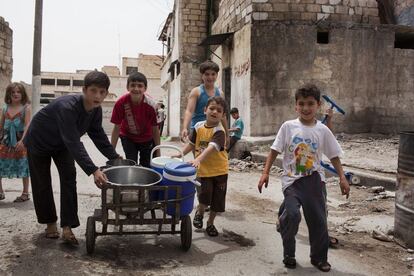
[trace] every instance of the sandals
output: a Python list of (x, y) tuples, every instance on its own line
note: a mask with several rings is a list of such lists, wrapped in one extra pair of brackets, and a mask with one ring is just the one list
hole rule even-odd
[(203, 216), (197, 212), (196, 213), (193, 220), (193, 226), (198, 229), (201, 229), (203, 226)]
[(29, 193), (22, 193), (22, 195), (17, 197), (13, 202), (24, 202), (30, 200)]
[(218, 236), (218, 232), (216, 228), (212, 223), (211, 225), (207, 226), (206, 231), (206, 232), (210, 237), (214, 237)]
[(0, 200), (4, 200), (5, 198), (5, 194), (4, 193), (0, 193)]
[(329, 236), (329, 247), (332, 248), (336, 249), (339, 244), (339, 240), (337, 238)]
[(46, 228), (45, 230), (45, 237), (48, 239), (56, 239), (60, 237), (58, 236), (60, 236), (58, 231), (57, 230), (55, 231), (48, 231)]
[(297, 268), (296, 267), (296, 261), (295, 257), (293, 257), (285, 256), (283, 260), (283, 262), (286, 268), (293, 269)]
[(72, 233), (68, 234), (62, 233), (62, 239), (64, 243), (75, 246), (79, 245), (79, 243), (74, 234)]
[(60, 237), (58, 236), (60, 236), (56, 226), (56, 224), (55, 223), (53, 228), (53, 226), (51, 223), (50, 229), (48, 224), (48, 228), (45, 229), (45, 237), (48, 239), (56, 239)]
[(331, 269), (331, 265), (326, 261), (318, 261), (320, 262), (312, 260), (311, 259), (311, 264), (320, 270), (320, 271), (325, 272), (329, 272)]

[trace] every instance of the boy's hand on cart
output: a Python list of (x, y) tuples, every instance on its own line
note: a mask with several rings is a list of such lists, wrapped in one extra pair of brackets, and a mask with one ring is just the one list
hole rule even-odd
[(94, 177), (94, 181), (97, 187), (101, 189), (104, 187), (108, 180), (105, 174), (99, 169), (98, 169), (93, 173)]
[(269, 178), (269, 174), (265, 173), (263, 173), (259, 181), (258, 185), (258, 189), (261, 194), (262, 192), (262, 188), (264, 184), (265, 188), (269, 187), (268, 186)]
[(182, 158), (182, 155), (180, 154), (174, 154), (176, 155), (172, 155), (171, 158), (178, 158), (178, 159)]
[(116, 158), (122, 160), (124, 159), (124, 157), (120, 155)]
[(183, 141), (183, 142), (187, 140), (188, 138), (188, 131), (187, 129), (183, 129), (181, 133), (181, 141)]
[(200, 161), (197, 159), (195, 159), (188, 162), (188, 163), (192, 165), (193, 167), (198, 168), (200, 165)]
[(346, 195), (347, 200), (349, 197), (350, 190), (350, 186), (348, 182), (348, 181), (345, 176), (341, 176), (343, 177), (340, 177), (340, 183), (339, 183), (342, 194), (342, 195)]

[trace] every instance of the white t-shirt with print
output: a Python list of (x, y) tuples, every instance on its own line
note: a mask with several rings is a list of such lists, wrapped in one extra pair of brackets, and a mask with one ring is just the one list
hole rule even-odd
[(325, 181), (325, 176), (324, 169), (320, 164), (323, 154), (329, 159), (341, 156), (343, 152), (335, 137), (328, 127), (323, 124), (319, 121), (313, 126), (307, 126), (301, 123), (299, 119), (287, 121), (280, 127), (275, 140), (271, 148), (280, 153), (284, 153), (283, 160), (283, 164), (282, 189), (283, 191), (297, 180), (302, 177), (311, 175), (315, 171), (319, 172), (322, 181)]

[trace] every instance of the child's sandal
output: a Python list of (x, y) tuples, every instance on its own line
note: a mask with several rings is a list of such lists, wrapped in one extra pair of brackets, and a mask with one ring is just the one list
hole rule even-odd
[(214, 237), (218, 236), (218, 232), (215, 226), (213, 224), (208, 226), (207, 225), (206, 232), (209, 236)]
[(318, 261), (311, 260), (311, 264), (320, 270), (320, 271), (324, 272), (328, 272), (331, 270), (331, 266), (326, 260), (325, 262), (321, 261), (318, 262)]
[(296, 259), (294, 257), (286, 256), (285, 256), (283, 260), (283, 262), (286, 268), (293, 269), (297, 268), (296, 267)]
[(29, 193), (22, 193), (22, 195), (17, 197), (14, 201), (15, 202), (24, 202), (30, 200)]
[(203, 216), (197, 212), (196, 213), (193, 220), (193, 226), (198, 229), (201, 229), (203, 226)]

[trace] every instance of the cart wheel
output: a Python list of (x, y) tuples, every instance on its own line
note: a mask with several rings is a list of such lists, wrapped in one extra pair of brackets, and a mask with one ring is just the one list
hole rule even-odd
[(87, 220), (86, 233), (86, 246), (87, 252), (88, 254), (92, 254), (94, 252), (95, 246), (96, 234), (95, 225), (95, 221), (94, 217), (90, 216)]
[(184, 251), (188, 251), (190, 249), (192, 241), (192, 226), (191, 219), (189, 215), (187, 215), (181, 218), (181, 229), (180, 233), (181, 239), (181, 247)]

